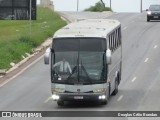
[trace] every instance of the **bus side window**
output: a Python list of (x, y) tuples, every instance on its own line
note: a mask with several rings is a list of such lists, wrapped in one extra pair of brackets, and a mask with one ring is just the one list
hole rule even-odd
[(113, 37), (113, 49), (115, 52), (116, 48), (116, 44), (115, 35), (115, 31), (112, 33)]
[(109, 35), (109, 48), (111, 51), (111, 35)]
[(111, 40), (112, 44), (112, 49), (111, 49), (113, 53), (114, 49), (114, 38), (113, 33), (111, 34), (112, 38)]
[(117, 49), (119, 47), (119, 43), (118, 34), (118, 29), (116, 29), (116, 37), (117, 45)]
[(116, 51), (117, 47), (117, 42), (116, 31), (114, 31), (114, 48)]
[(118, 38), (120, 46), (121, 44), (121, 39), (120, 32), (121, 34), (120, 29), (120, 28), (118, 28)]

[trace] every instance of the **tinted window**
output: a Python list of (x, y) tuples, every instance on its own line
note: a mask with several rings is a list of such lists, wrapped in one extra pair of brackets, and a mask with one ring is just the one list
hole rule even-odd
[(56, 51), (104, 51), (106, 48), (106, 43), (104, 38), (55, 38), (53, 41), (53, 49)]
[(160, 5), (151, 5), (149, 9), (149, 10), (154, 11), (160, 11)]
[(78, 51), (78, 41), (73, 39), (67, 39), (69, 38), (65, 39), (61, 39), (57, 38), (59, 39), (54, 39), (53, 42), (53, 49), (56, 51)]

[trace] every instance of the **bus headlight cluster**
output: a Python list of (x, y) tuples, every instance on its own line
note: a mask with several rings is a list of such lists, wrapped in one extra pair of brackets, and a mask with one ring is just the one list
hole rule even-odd
[(106, 88), (101, 88), (93, 90), (94, 93), (105, 93), (106, 92)]
[(54, 100), (58, 100), (59, 98), (59, 96), (54, 94), (52, 96), (53, 101)]
[(63, 93), (65, 90), (66, 89), (60, 88), (55, 88), (53, 91), (53, 93)]
[(150, 15), (151, 15), (151, 11), (148, 11), (147, 14)]
[(99, 96), (100, 101), (102, 98), (102, 100), (106, 99), (106, 96), (104, 95), (100, 95), (102, 96)]

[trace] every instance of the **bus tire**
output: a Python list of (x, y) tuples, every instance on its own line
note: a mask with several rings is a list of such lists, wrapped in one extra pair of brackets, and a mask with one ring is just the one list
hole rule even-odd
[(106, 100), (104, 101), (103, 102), (102, 100), (101, 105), (105, 105), (109, 102)]
[(58, 106), (64, 106), (64, 101), (60, 100), (58, 100), (57, 103)]
[(112, 91), (112, 95), (116, 95), (118, 92), (118, 77), (116, 77), (115, 84), (115, 88), (113, 92)]

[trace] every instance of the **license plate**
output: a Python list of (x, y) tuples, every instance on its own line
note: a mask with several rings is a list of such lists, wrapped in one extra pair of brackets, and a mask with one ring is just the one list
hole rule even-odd
[(83, 99), (83, 96), (74, 96), (74, 99)]
[(154, 18), (158, 18), (158, 16), (154, 16)]

